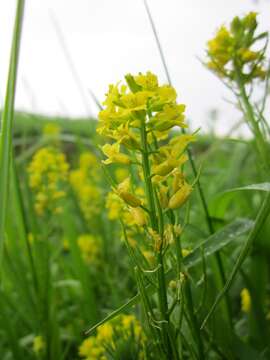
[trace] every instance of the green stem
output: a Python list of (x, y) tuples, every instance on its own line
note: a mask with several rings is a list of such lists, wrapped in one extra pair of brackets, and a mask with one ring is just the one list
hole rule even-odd
[[(198, 322), (197, 318), (195, 314), (190, 284), (188, 280), (186, 280), (184, 286), (185, 297), (187, 308), (188, 313), (191, 323), (192, 328), (191, 330), (196, 341), (198, 348), (199, 357), (200, 359), (204, 359), (204, 350), (203, 343)], [(173, 236), (175, 241), (177, 258), (177, 272), (179, 276), (182, 270), (182, 248), (180, 238), (180, 236), (177, 236), (173, 230)], [(172, 225), (174, 225), (175, 224), (173, 212), (171, 210), (169, 214), (169, 215)]]
[[(170, 344), (170, 340), (169, 335), (170, 327), (168, 311), (168, 304), (166, 286), (165, 274), (164, 267), (162, 250), (162, 246), (159, 248), (156, 257), (159, 268), (158, 271), (158, 293), (159, 307), (162, 318), (162, 324), (161, 324), (163, 339), (165, 346), (168, 350), (168, 356), (173, 359), (173, 355), (172, 344)], [(151, 227), (153, 231), (158, 232), (158, 224), (155, 205), (154, 191), (152, 182), (151, 177), (151, 171), (149, 159), (149, 155), (147, 138), (147, 134), (145, 124), (145, 117), (141, 121), (141, 126), (140, 130), (141, 134), (142, 150), (142, 161), (144, 178), (150, 218)]]
[(243, 80), (240, 71), (236, 69), (236, 73), (237, 75), (236, 80), (240, 93), (240, 98), (242, 99), (242, 103), (245, 117), (246, 117), (247, 121), (251, 126), (252, 131), (256, 141), (257, 150), (262, 160), (268, 175), (270, 174), (270, 169), (269, 154), (268, 145), (263, 135), (259, 126), (256, 118), (254, 114), (253, 108), (249, 100)]

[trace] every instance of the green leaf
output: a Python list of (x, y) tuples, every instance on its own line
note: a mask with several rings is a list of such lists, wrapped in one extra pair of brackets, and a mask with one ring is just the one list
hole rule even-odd
[(247, 190), (264, 191), (269, 192), (270, 190), (270, 183), (268, 182), (264, 182), (266, 183), (252, 184), (246, 186), (230, 189), (225, 191), (223, 194), (225, 194), (233, 192)]
[[(206, 258), (218, 251), (250, 230), (253, 226), (254, 222), (248, 219), (239, 219), (231, 223), (201, 242), (192, 252), (183, 259), (183, 264), (186, 269), (190, 268), (196, 265), (202, 261), (201, 250), (203, 246), (204, 250), (204, 257)], [(96, 329), (101, 325), (112, 319), (123, 312), (127, 310), (136, 304), (140, 301), (140, 294), (137, 294), (123, 305), (114, 311), (98, 323), (85, 332), (88, 334), (92, 332)], [(155, 293), (156, 289), (154, 286), (150, 285), (145, 289), (149, 295)], [(174, 274), (174, 270), (169, 270), (166, 274), (166, 278), (167, 282), (173, 278)]]
[(4, 107), (2, 115), (1, 123), (0, 146), (0, 224), (0, 265), (2, 257), (4, 237), (5, 237), (5, 224), (7, 212), (8, 200), (8, 196), (9, 176), (12, 142), (12, 132), (14, 112), (14, 108), (15, 96), (17, 73), (21, 35), (21, 31), (23, 19), (24, 4), (24, 0), (18, 0), (17, 3), (16, 18), (13, 33), (12, 45), (10, 57), (9, 69), (6, 93)]

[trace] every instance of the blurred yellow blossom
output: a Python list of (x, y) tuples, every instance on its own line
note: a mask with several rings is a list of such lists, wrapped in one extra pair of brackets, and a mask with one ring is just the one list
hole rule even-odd
[(134, 315), (119, 315), (117, 317), (98, 327), (96, 336), (91, 336), (83, 341), (79, 348), (79, 354), (83, 359), (88, 360), (103, 360), (107, 359), (106, 353), (108, 348), (112, 348), (115, 352), (117, 349), (118, 343), (126, 343), (128, 347), (128, 340), (131, 339), (137, 346), (141, 347), (140, 356), (142, 356), (142, 352), (143, 344), (145, 341), (145, 336), (142, 328), (139, 322)]
[(250, 312), (251, 306), (251, 298), (249, 290), (247, 288), (243, 288), (241, 292), (241, 308), (243, 312), (248, 313)]
[(207, 52), (209, 60), (207, 64), (208, 68), (214, 71), (218, 76), (229, 79), (232, 81), (237, 81), (237, 77), (241, 76), (242, 80), (246, 83), (250, 83), (253, 79), (258, 78), (264, 79), (266, 75), (266, 70), (264, 66), (264, 52), (265, 50), (263, 45), (260, 50), (255, 44), (263, 39), (267, 40), (266, 34), (264, 33), (257, 35), (255, 33), (257, 26), (257, 15), (255, 12), (251, 12), (241, 18), (236, 16), (232, 21), (229, 28), (223, 25), (217, 32), (214, 38), (207, 42)]
[(33, 346), (32, 344), (33, 351), (35, 354), (39, 354), (41, 352), (45, 349), (45, 344), (44, 340), (42, 336), (38, 335), (39, 336), (35, 336), (33, 340)]
[(98, 214), (100, 208), (101, 200), (101, 190), (99, 186), (100, 174), (100, 168), (98, 164), (97, 160), (94, 154), (90, 152), (84, 152), (80, 154), (79, 163), (79, 167), (71, 171), (69, 179), (72, 187), (78, 199), (79, 205), (82, 212), (84, 216), (87, 220), (91, 220), (93, 216)]
[(90, 234), (83, 234), (78, 237), (77, 242), (83, 258), (87, 263), (93, 263), (97, 262), (99, 253), (100, 251), (100, 242), (98, 238)]
[(44, 126), (42, 130), (43, 134), (43, 135), (48, 136), (52, 136), (57, 137), (61, 132), (61, 128), (58, 124), (50, 122), (45, 125)]
[(65, 197), (65, 186), (67, 182), (68, 176), (69, 165), (67, 162), (65, 155), (55, 148), (49, 147), (44, 147), (37, 151), (34, 155), (28, 168), (30, 188), (35, 192), (35, 210), (39, 215), (43, 215), (45, 210), (59, 211), (58, 200)]

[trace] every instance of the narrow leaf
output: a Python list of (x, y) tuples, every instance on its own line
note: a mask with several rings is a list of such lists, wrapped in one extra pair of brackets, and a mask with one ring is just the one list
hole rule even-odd
[(9, 172), (10, 168), (10, 162), (12, 143), (12, 132), (14, 112), (14, 108), (16, 84), (18, 64), (21, 35), (21, 31), (23, 19), (24, 4), (24, 0), (18, 0), (16, 14), (10, 58), (9, 70), (6, 93), (5, 102), (1, 122), (0, 147), (0, 210), (1, 208), (0, 217), (0, 265), (2, 257), (4, 237), (5, 235), (5, 222), (7, 213), (8, 197)]

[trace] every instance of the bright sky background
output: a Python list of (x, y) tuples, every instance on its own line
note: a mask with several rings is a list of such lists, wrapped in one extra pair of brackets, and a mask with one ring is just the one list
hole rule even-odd
[[(17, 109), (53, 115), (82, 116), (91, 113), (97, 114), (97, 110), (89, 94), (90, 88), (95, 94), (101, 102), (108, 85), (121, 79), (125, 73), (151, 70), (159, 75), (162, 82), (166, 80), (156, 45), (142, 0), (26, 0), (16, 103)], [(269, 31), (270, 23), (270, 0), (251, 1), (253, 0), (147, 0), (155, 21), (173, 82), (179, 94), (179, 100), (187, 105), (187, 114), (191, 120), (192, 128), (201, 127), (206, 128), (208, 113), (212, 108), (218, 108), (220, 113), (219, 132), (224, 133), (239, 119), (239, 115), (232, 105), (225, 102), (223, 98), (232, 99), (226, 88), (209, 72), (199, 63), (198, 56), (203, 60), (205, 44), (221, 24), (229, 21), (234, 15), (242, 15), (251, 10), (259, 12), (260, 28)], [(0, 100), (2, 104), (5, 91), (11, 38), (16, 0), (0, 0)], [(52, 12), (62, 30), (82, 86), (87, 105), (85, 104), (72, 75), (52, 21)]]

